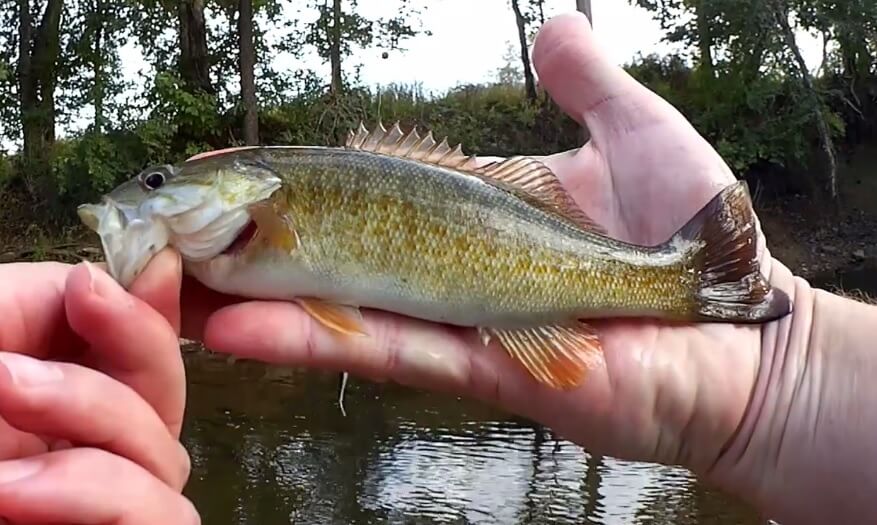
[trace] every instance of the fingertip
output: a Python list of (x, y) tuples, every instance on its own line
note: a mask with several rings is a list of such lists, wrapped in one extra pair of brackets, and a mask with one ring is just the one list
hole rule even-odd
[(108, 318), (107, 306), (113, 308), (133, 306), (133, 302), (129, 294), (105, 272), (88, 261), (85, 261), (74, 266), (68, 275), (65, 285), (65, 308), (69, 322), (74, 331), (86, 339), (90, 333), (100, 328), (100, 323)]
[[(578, 11), (559, 15), (550, 19), (541, 27), (533, 46), (533, 63), (540, 82), (552, 98), (567, 114), (580, 123), (590, 120), (591, 112), (607, 100), (611, 100), (629, 88), (631, 79), (622, 68), (610, 61), (606, 53), (595, 37), (586, 16)], [(587, 122), (589, 129), (596, 124)]]

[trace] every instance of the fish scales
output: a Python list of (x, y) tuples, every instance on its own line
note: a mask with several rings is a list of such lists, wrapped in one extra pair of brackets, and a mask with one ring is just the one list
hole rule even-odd
[(593, 310), (597, 316), (608, 311), (678, 311), (681, 316), (691, 310), (694, 278), (683, 258), (637, 247), (620, 258), (617, 253), (624, 244), (608, 242), (540, 209), (533, 208), (510, 193), (472, 177), (451, 170), (365, 152), (312, 149), (268, 152), (265, 160), (276, 167), (284, 184), (275, 197), (292, 218), (301, 241), (299, 256), (315, 276), (346, 290), (350, 280), (360, 280), (360, 288), (370, 283), (387, 289), (364, 290), (356, 303), (376, 307), (388, 306), (369, 300), (388, 293), (422, 304), (420, 314), (446, 322), (469, 325), (481, 315), (496, 323), (540, 324), (543, 320)]
[(643, 317), (693, 322), (765, 323), (792, 312), (790, 297), (772, 287), (760, 271), (756, 220), (746, 184), (740, 181), (721, 190), (679, 230), (659, 246), (639, 246), (614, 239), (580, 209), (548, 166), (533, 157), (517, 156), (480, 166), (474, 158), (415, 130), (403, 134), (398, 124), (388, 130), (380, 124), (370, 131), (362, 125), (349, 133), (344, 147), (292, 146), (230, 148), (197, 156), (176, 165), (152, 166), (107, 194), (101, 204), (84, 204), (77, 210), (83, 222), (99, 234), (112, 276), (128, 288), (152, 256), (167, 244), (180, 251), (185, 271), (211, 289), (252, 299), (291, 299), (331, 333), (341, 336), (368, 336), (369, 330), (359, 308), (370, 307), (433, 321), (475, 327), (484, 346), (494, 341), (535, 380), (549, 387), (565, 389), (580, 385), (587, 372), (603, 364), (601, 337), (588, 318)]

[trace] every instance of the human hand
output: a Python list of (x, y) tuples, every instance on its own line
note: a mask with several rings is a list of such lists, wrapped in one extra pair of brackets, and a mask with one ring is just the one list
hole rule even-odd
[[(342, 339), (324, 329), (293, 303), (238, 300), (207, 291), (195, 282), (184, 284), (184, 335), (203, 340), (212, 350), (265, 361), (327, 369), (480, 399), (543, 424), (595, 452), (622, 458), (683, 465), (725, 488), (787, 516), (807, 515), (790, 497), (777, 504), (792, 472), (800, 474), (812, 447), (789, 448), (785, 430), (804, 437), (812, 433), (814, 408), (822, 401), (818, 395), (795, 399), (801, 369), (781, 366), (786, 358), (805, 363), (813, 344), (807, 336), (814, 324), (813, 307), (821, 296), (771, 256), (759, 238), (762, 267), (771, 284), (787, 293), (795, 304), (794, 314), (764, 325), (698, 324), (683, 326), (644, 320), (609, 320), (595, 324), (603, 343), (606, 367), (593, 371), (580, 388), (559, 392), (538, 383), (502, 352), (484, 350), (473, 333), (381, 312), (363, 311), (370, 338)], [(592, 139), (582, 148), (545, 158), (583, 209), (613, 237), (642, 244), (663, 242), (734, 178), (728, 166), (677, 110), (612, 64), (598, 48), (584, 16), (578, 14), (559, 16), (544, 25), (534, 45), (533, 61), (543, 87), (571, 117), (587, 124)]]
[(152, 407), (129, 387), (95, 370), (71, 363), (45, 361), (20, 354), (1, 352), (0, 357), (0, 416), (4, 420), (0, 438), (0, 523), (35, 524), (51, 523), (75, 525), (114, 523), (129, 525), (189, 525), (201, 523), (197, 511), (180, 492), (188, 474), (187, 455)]
[[(179, 494), (189, 474), (189, 457), (178, 441), (185, 402), (184, 370), (178, 344), (180, 267), (178, 258), (170, 249), (156, 257), (128, 295), (100, 269), (84, 264), (75, 267), (54, 263), (0, 265), (0, 314), (0, 434), (0, 515), (17, 523), (51, 522), (192, 523), (194, 513), (186, 510), (187, 501)], [(165, 517), (165, 505), (176, 513)]]

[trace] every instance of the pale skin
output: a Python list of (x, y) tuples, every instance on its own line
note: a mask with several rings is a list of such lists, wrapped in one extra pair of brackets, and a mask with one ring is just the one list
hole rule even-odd
[[(0, 293), (0, 338), (0, 362), (14, 373), (15, 353), (32, 356), (31, 365), (75, 354), (59, 388), (92, 407), (89, 418), (64, 419), (61, 409), (46, 411), (0, 369), (0, 417), (20, 430), (0, 427), (0, 443), (15, 444), (0, 452), (0, 515), (21, 523), (58, 522), (40, 511), (74, 508), (83, 515), (66, 514), (61, 523), (196, 523), (197, 517), (178, 491), (188, 474), (187, 458), (175, 447), (184, 407), (185, 385), (175, 334), (203, 341), (213, 350), (271, 362), (327, 369), (470, 397), (536, 420), (593, 451), (625, 458), (683, 465), (782, 523), (870, 522), (877, 520), (877, 505), (870, 497), (877, 485), (876, 412), (868, 407), (875, 394), (877, 308), (812, 289), (763, 249), (763, 266), (772, 283), (792, 296), (794, 314), (764, 326), (701, 325), (675, 326), (639, 321), (599, 323), (606, 365), (594, 371), (580, 388), (565, 393), (540, 385), (498, 349), (481, 347), (476, 334), (379, 312), (364, 311), (368, 338), (345, 338), (332, 334), (292, 303), (246, 301), (213, 293), (188, 279), (183, 281), (181, 311), (179, 261), (167, 250), (155, 258), (128, 295), (108, 283), (111, 301), (91, 302), (87, 268), (53, 264), (0, 266), (0, 282), (9, 283)], [(579, 151), (558, 154), (547, 159), (585, 211), (617, 238), (649, 244), (664, 240), (733, 178), (728, 167), (678, 112), (608, 62), (581, 15), (563, 15), (545, 24), (532, 53), (542, 85), (570, 116), (588, 125), (593, 139)], [(136, 489), (150, 504), (107, 509), (108, 500), (95, 495)], [(126, 399), (129, 421), (113, 423), (118, 414), (96, 403), (103, 397)], [(64, 461), (71, 470), (44, 468), (27, 477), (16, 477), (35, 463), (42, 466)], [(164, 504), (183, 510), (169, 517), (149, 514)], [(155, 439), (134, 439), (145, 433)]]
[(189, 457), (179, 441), (185, 403), (185, 375), (177, 336), (180, 324), (179, 297), (181, 275), (178, 257), (171, 251), (162, 252), (126, 293), (100, 268), (84, 264), (73, 266), (55, 263), (0, 265), (0, 407), (0, 523), (31, 524), (194, 525), (201, 521), (193, 505), (180, 494), (190, 473)]

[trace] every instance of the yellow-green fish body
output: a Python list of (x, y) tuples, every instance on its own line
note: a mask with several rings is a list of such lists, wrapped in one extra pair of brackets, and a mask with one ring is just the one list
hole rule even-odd
[[(239, 148), (208, 154), (177, 166), (147, 169), (138, 178), (142, 197), (132, 205), (144, 217), (150, 191), (165, 192), (149, 210), (171, 222), (165, 208), (187, 189), (209, 187), (227, 202), (245, 201), (240, 190), (255, 180), (271, 181), (249, 205), (219, 214), (217, 205), (199, 204), (222, 220), (234, 225), (234, 236), (198, 233), (192, 225), (193, 210), (184, 215), (187, 227), (166, 227), (167, 234), (150, 234), (182, 250), (187, 271), (214, 290), (252, 298), (295, 300), (326, 326), (345, 333), (363, 332), (357, 308), (369, 307), (448, 324), (477, 327), (486, 340), (493, 337), (538, 380), (556, 387), (574, 386), (599, 357), (600, 339), (584, 320), (591, 318), (643, 316), (689, 321), (764, 322), (787, 314), (792, 309), (787, 295), (772, 289), (760, 274), (755, 245), (755, 221), (745, 184), (740, 183), (723, 190), (666, 243), (653, 247), (631, 245), (610, 238), (577, 207), (548, 168), (533, 158), (518, 157), (479, 167), (472, 158), (415, 132), (405, 134), (397, 127), (351, 133), (344, 148), (300, 147)], [(160, 172), (165, 181), (151, 190), (144, 178)], [(127, 201), (130, 185), (111, 202)], [(246, 174), (242, 183), (234, 174)]]

